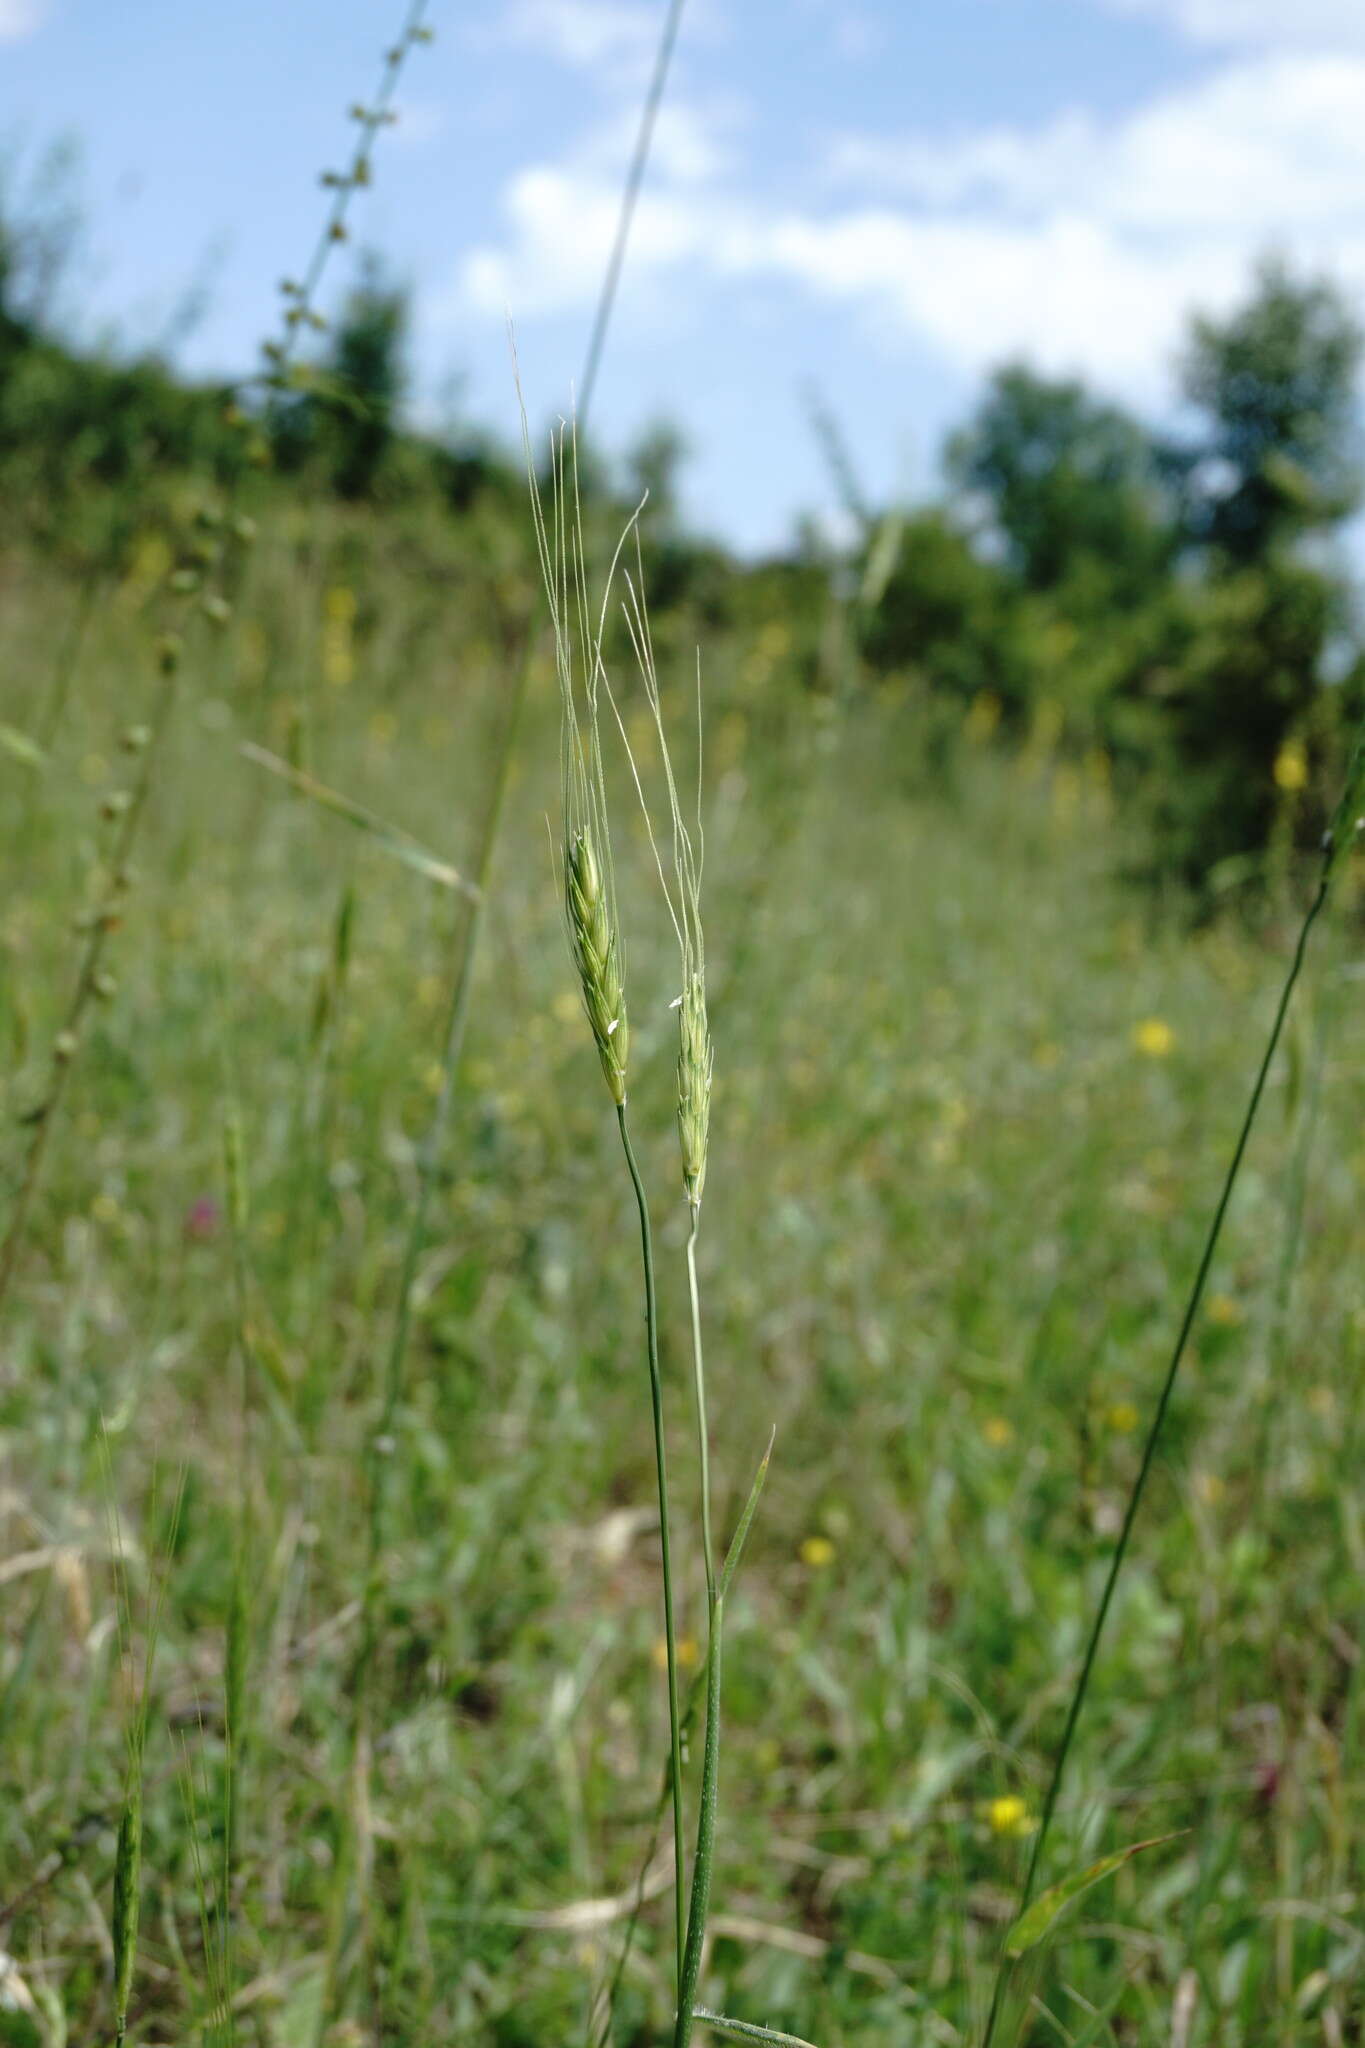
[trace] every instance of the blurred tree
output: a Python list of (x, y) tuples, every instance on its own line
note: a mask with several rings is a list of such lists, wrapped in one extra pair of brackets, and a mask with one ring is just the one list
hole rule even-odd
[(1362, 351), (1362, 332), (1341, 292), (1327, 280), (1296, 282), (1278, 259), (1263, 264), (1251, 302), (1224, 321), (1196, 318), (1181, 370), (1186, 400), (1206, 416), (1206, 430), (1190, 447), (1173, 453), (1174, 467), (1183, 473), (1188, 537), (1219, 552), (1233, 565), (1263, 562), (1276, 547), (1342, 520), (1361, 503), (1355, 384)]
[(327, 371), (338, 390), (330, 424), (332, 472), (337, 490), (346, 498), (371, 497), (394, 438), (397, 415), (406, 384), (404, 353), (408, 330), (409, 302), (407, 290), (389, 281), (378, 258), (368, 253), (362, 260), (359, 280), (347, 299), (336, 330)]
[(916, 675), (934, 688), (967, 700), (984, 690), (994, 693), (1006, 708), (1016, 709), (1028, 692), (1012, 616), (1016, 595), (1012, 581), (997, 564), (981, 556), (943, 510), (926, 507), (907, 516), (898, 528), (894, 560), (882, 577), (877, 602), (866, 611), (861, 630), (862, 653), (876, 670)]
[(985, 500), (991, 535), (1027, 588), (1045, 593), (1073, 584), (1090, 609), (1141, 598), (1169, 567), (1175, 532), (1154, 446), (1140, 425), (1119, 409), (1094, 398), (1079, 381), (1052, 381), (1016, 364), (997, 371), (975, 416), (949, 442), (945, 457), (949, 479), (961, 490)]
[(79, 152), (70, 139), (55, 142), (46, 149), (25, 177), (14, 151), (0, 162), (0, 333), (6, 338), (28, 339), (54, 325), (61, 289), (79, 248), (82, 229), (82, 210), (78, 192)]
[(304, 368), (296, 388), (274, 399), (269, 409), (269, 431), (277, 464), (288, 472), (319, 465), (333, 489), (350, 500), (372, 498), (398, 438), (398, 413), (407, 382), (404, 360), (409, 308), (407, 290), (389, 281), (376, 254), (362, 256), (358, 278), (343, 304), (322, 365)]
[[(1138, 743), (1143, 807), (1152, 826), (1153, 867), (1200, 890), (1221, 875), (1253, 880), (1278, 818), (1292, 810), (1297, 836), (1311, 845), (1318, 838), (1339, 770), (1343, 692), (1322, 689), (1323, 649), (1347, 627), (1344, 586), (1309, 564), (1286, 558), (1174, 587), (1162, 612), (1163, 628), (1128, 706), (1128, 735)], [(1300, 764), (1287, 780), (1285, 762)]]

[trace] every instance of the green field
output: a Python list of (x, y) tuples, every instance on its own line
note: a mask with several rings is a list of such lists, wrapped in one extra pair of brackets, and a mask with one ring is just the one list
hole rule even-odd
[[(667, 1757), (653, 1469), (631, 1192), (566, 951), (544, 815), (558, 815), (555, 680), (537, 655), (482, 931), (466, 1046), (437, 1158), (404, 1378), (376, 1459), (391, 1332), (466, 912), (459, 897), (239, 753), (245, 740), (287, 755), (461, 869), (472, 861), (522, 621), (537, 614), (532, 559), (437, 559), (353, 513), (272, 508), (239, 576), (229, 623), (192, 631), (104, 966), (118, 985), (85, 1011), (0, 1327), (0, 1939), (0, 2042), (109, 2043), (112, 1887), (127, 1748), (149, 1650), (140, 1926), (128, 2038), (138, 2043), (554, 2045), (583, 2039), (590, 1995), (617, 1956)], [(977, 2041), (1089, 1621), (1312, 878), (1285, 854), (1254, 918), (1190, 919), (1124, 879), (1135, 847), (1098, 755), (1063, 751), (1045, 714), (1003, 746), (908, 683), (831, 698), (801, 683), (779, 615), (704, 637), (706, 914), (717, 1075), (702, 1243), (717, 1521), (728, 1535), (771, 1429), (773, 1464), (728, 1615), (720, 1823), (704, 2002), (832, 2048)], [(1046, 1856), (1049, 1879), (1138, 1840), (1173, 1835), (1085, 1897), (1014, 1992), (1009, 2040), (1240, 2047), (1362, 2038), (1363, 1288), (1359, 1212), (1365, 1096), (1357, 871), (1319, 924), (1144, 1504)], [(50, 741), (41, 764), (0, 752), (0, 1193), (13, 1202), (113, 835), (144, 755), (120, 750), (155, 700), (156, 561), (120, 575), (73, 643), (73, 585), (22, 549), (7, 556), (5, 726)], [(631, 996), (633, 1127), (655, 1203), (684, 1666), (704, 1653), (674, 1091), (676, 962), (625, 775), (612, 783)], [(672, 2027), (670, 1868), (662, 1856), (616, 2004), (614, 2042), (660, 2042)], [(696, 632), (687, 617), (659, 632), (665, 704), (686, 741)], [(386, 1502), (370, 1659), (361, 1656), (373, 1475)], [(235, 1801), (227, 1824), (225, 1702), (234, 1697)], [(646, 729), (624, 664), (627, 724)]]

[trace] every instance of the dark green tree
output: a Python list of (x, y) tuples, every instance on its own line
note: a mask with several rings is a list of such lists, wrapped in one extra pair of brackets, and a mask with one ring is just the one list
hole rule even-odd
[(393, 442), (399, 409), (406, 385), (404, 356), (408, 330), (409, 306), (407, 291), (389, 281), (378, 259), (368, 254), (362, 261), (359, 280), (346, 301), (337, 326), (327, 368), (327, 377), (335, 392), (330, 421), (331, 464), (336, 489), (347, 498), (371, 497)]
[(1175, 531), (1156, 452), (1142, 426), (1118, 408), (1097, 399), (1079, 382), (1049, 380), (1018, 364), (998, 370), (972, 420), (949, 441), (945, 461), (950, 480), (960, 491), (985, 502), (989, 535), (1024, 584), (1035, 592), (1054, 592), (1072, 584), (1088, 610), (1144, 596), (1170, 561)]
[(269, 433), (277, 463), (283, 470), (319, 469), (331, 487), (347, 499), (373, 497), (399, 437), (399, 412), (407, 381), (404, 357), (408, 326), (408, 294), (389, 280), (376, 255), (362, 256), (358, 279), (344, 302), (323, 362), (295, 369), (292, 388), (276, 395), (268, 410)]
[(1278, 259), (1263, 264), (1250, 302), (1227, 319), (1196, 318), (1181, 369), (1183, 396), (1206, 418), (1206, 430), (1174, 458), (1185, 477), (1187, 533), (1193, 542), (1214, 549), (1235, 566), (1264, 562), (1276, 548), (1348, 517), (1361, 500), (1355, 383), (1361, 359), (1362, 331), (1341, 292), (1327, 280), (1296, 281)]
[(932, 689), (966, 701), (985, 689), (999, 695), (1006, 706), (1016, 709), (1028, 690), (1017, 662), (1012, 620), (1017, 589), (997, 564), (983, 558), (942, 510), (926, 507), (907, 516), (896, 538), (895, 558), (876, 601), (861, 624), (862, 655), (877, 672), (917, 676)]

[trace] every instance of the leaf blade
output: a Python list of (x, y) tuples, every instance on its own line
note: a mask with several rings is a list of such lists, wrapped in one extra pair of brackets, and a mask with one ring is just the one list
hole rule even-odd
[(1105, 1856), (1081, 1871), (1073, 1873), (1039, 1895), (1018, 1919), (1006, 1941), (1005, 1954), (1009, 1960), (1018, 1960), (1045, 1939), (1068, 1906), (1140, 1853), (1178, 1839), (1186, 1830), (1177, 1831), (1133, 1844)]

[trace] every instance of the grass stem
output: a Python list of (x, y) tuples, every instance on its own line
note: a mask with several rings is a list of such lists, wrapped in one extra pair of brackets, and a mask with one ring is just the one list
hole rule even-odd
[[(1185, 1306), (1085, 1650), (1034, 1838), (1019, 1905), (1022, 1914), (1032, 1899), (1077, 1727), (1085, 1704), (1098, 1651), (1186, 1349), (1199, 1310), (1224, 1223), (1306, 953), (1313, 927), (1327, 899), (1336, 847), (1329, 835), (1317, 889), (1305, 913), (1246, 1109)], [(982, 2048), (991, 2048), (1011, 1965), (1002, 1953), (996, 1975)]]
[(699, 1291), (696, 1262), (696, 1246), (699, 1228), (699, 1205), (690, 1210), (691, 1221), (686, 1250), (692, 1330), (694, 1377), (698, 1437), (702, 1537), (709, 1612), (714, 1610), (717, 1596), (711, 1518), (709, 1447)]
[(682, 1758), (669, 1513), (661, 1378), (658, 1357), (657, 1311), (652, 1236), (648, 1203), (629, 1133), (625, 1103), (616, 1109), (622, 1142), (639, 1212), (645, 1293), (647, 1351), (653, 1422), (660, 1519), (660, 1538), (670, 1732), (675, 1878), (676, 1977), (681, 2005), (686, 1935), (684, 1895), (685, 1867), (682, 1790)]

